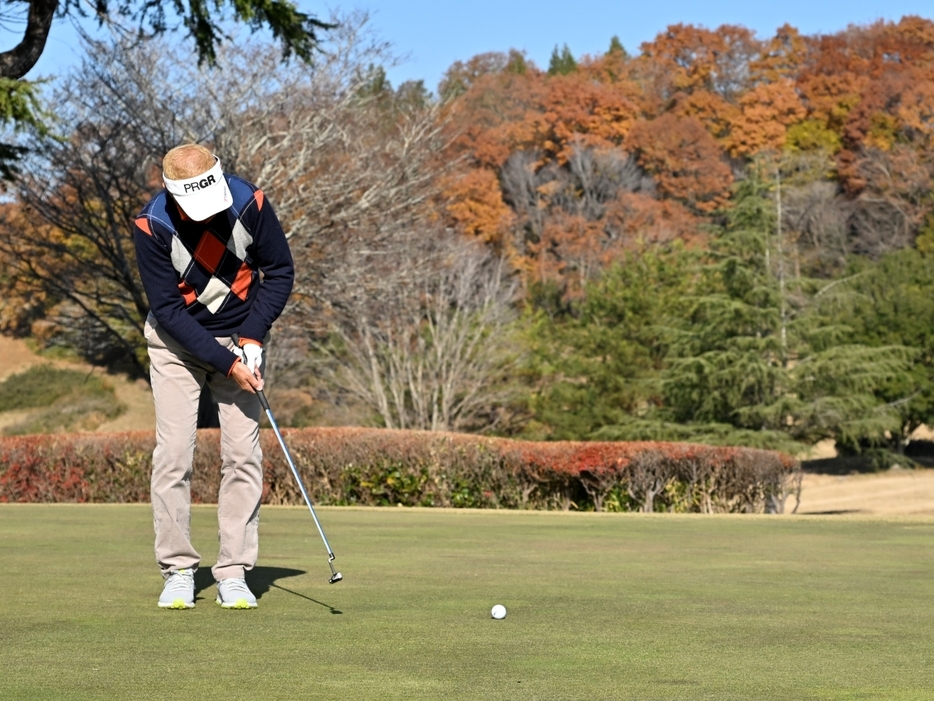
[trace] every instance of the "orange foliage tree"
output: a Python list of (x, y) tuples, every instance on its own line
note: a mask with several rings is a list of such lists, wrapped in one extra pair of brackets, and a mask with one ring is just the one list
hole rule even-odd
[(729, 135), (726, 140), (730, 153), (735, 156), (751, 156), (764, 151), (781, 151), (785, 144), (788, 127), (801, 121), (806, 115), (806, 110), (791, 81), (787, 79), (780, 79), (775, 82), (760, 84), (742, 96), (739, 101), (742, 111), (732, 123)]
[(728, 165), (723, 162), (720, 146), (696, 118), (665, 114), (654, 120), (640, 122), (633, 127), (627, 140), (627, 146), (637, 155), (640, 165), (653, 177), (661, 193), (700, 213), (710, 213), (726, 203), (733, 177)]
[(653, 81), (653, 97), (660, 102), (671, 99), (679, 92), (689, 93), (703, 90), (715, 93), (728, 100), (748, 88), (748, 63), (761, 53), (761, 46), (750, 30), (740, 26), (724, 25), (713, 31), (691, 25), (678, 24), (670, 26), (653, 41), (642, 44), (641, 73)]
[[(442, 85), (451, 131), (451, 157), (461, 159), (460, 171), (444, 184), (449, 223), (504, 250), (529, 279), (554, 279), (572, 293), (577, 280), (594, 273), (628, 247), (674, 239), (701, 240), (699, 223), (728, 205), (733, 177), (765, 153), (780, 161), (783, 153), (834, 163), (832, 168), (816, 169), (814, 177), (836, 179), (842, 201), (834, 204), (859, 251), (867, 237), (883, 247), (908, 244), (931, 209), (929, 156), (934, 136), (934, 21), (907, 16), (898, 22), (881, 22), (828, 35), (805, 36), (787, 24), (763, 41), (743, 27), (726, 25), (713, 29), (682, 24), (671, 25), (631, 58), (615, 44), (604, 56), (582, 57), (567, 74), (549, 76), (519, 54), (485, 54), (452, 66)], [(900, 215), (900, 234), (881, 232), (882, 211), (873, 202), (880, 199)], [(585, 173), (574, 166), (584, 156), (603, 165)], [(607, 176), (606, 165), (628, 163), (639, 172), (619, 170)]]
[(498, 179), (494, 170), (488, 168), (478, 167), (448, 176), (443, 184), (447, 200), (446, 210), (461, 231), (497, 248), (501, 248), (508, 243), (506, 234), (515, 220), (514, 212), (504, 203)]

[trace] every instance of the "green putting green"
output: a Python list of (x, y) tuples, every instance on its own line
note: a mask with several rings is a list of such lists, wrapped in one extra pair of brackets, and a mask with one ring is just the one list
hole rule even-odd
[[(0, 509), (0, 699), (712, 699), (934, 699), (934, 519), (876, 520), (848, 517), (704, 516), (331, 508), (318, 510), (345, 581), (329, 587), (326, 555), (309, 513), (301, 508), (263, 508), (260, 565), (247, 577), (260, 601), (256, 611), (228, 611), (215, 606), (209, 568), (216, 553), (215, 506), (194, 508), (193, 535), (206, 564), (196, 578), (202, 589), (193, 611), (159, 610), (155, 604), (162, 584), (153, 561), (151, 515), (147, 505), (4, 505)], [(491, 620), (490, 608), (499, 602), (508, 608), (505, 621)]]

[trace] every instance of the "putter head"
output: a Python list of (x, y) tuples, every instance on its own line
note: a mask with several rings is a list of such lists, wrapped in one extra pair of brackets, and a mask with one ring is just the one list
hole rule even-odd
[(340, 572), (336, 572), (333, 576), (329, 578), (328, 583), (331, 584), (341, 581), (343, 578)]

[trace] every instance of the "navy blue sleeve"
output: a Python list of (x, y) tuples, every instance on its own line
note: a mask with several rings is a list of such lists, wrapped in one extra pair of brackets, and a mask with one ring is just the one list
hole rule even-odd
[(146, 232), (137, 224), (132, 227), (139, 271), (152, 313), (159, 325), (192, 354), (228, 376), (238, 356), (222, 345), (188, 313), (179, 285), (179, 279), (171, 260), (171, 253), (157, 235)]
[(247, 212), (249, 229), (253, 232), (253, 243), (250, 250), (252, 260), (263, 273), (257, 283), (259, 287), (247, 317), (240, 326), (239, 333), (241, 337), (262, 342), (274, 322), (282, 312), (288, 300), (294, 281), (294, 266), (288, 243), (280, 223), (271, 206), (261, 191), (257, 190)]

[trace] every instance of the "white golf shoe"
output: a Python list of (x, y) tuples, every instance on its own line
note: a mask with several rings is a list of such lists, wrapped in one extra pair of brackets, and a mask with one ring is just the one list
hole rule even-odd
[(218, 594), (215, 602), (223, 608), (230, 609), (247, 609), (256, 608), (258, 604), (256, 598), (250, 590), (243, 578), (231, 578), (222, 580), (217, 583)]
[(194, 569), (182, 569), (170, 573), (165, 581), (163, 591), (158, 602), (159, 608), (176, 609), (189, 609), (195, 607), (194, 596), (195, 598)]

